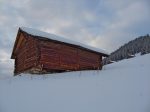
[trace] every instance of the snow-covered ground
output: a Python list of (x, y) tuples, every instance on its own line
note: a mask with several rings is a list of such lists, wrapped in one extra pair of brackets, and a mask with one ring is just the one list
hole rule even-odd
[(43, 76), (37, 76), (25, 75), (0, 79), (0, 112), (150, 112), (150, 54), (146, 55), (140, 56), (130, 59), (128, 59), (105, 66), (102, 71), (92, 71), (72, 72), (56, 74), (52, 74)]

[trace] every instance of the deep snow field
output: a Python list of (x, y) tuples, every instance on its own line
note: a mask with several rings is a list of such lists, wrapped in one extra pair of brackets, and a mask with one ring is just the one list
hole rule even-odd
[(23, 74), (19, 76), (12, 77), (12, 76), (5, 78), (0, 78), (0, 112), (150, 112), (150, 54), (140, 56), (130, 59), (126, 59), (122, 61), (107, 65), (102, 68), (104, 69), (100, 71), (94, 70), (96, 71), (85, 71), (71, 72), (55, 74), (50, 74), (42, 76), (36, 75)]

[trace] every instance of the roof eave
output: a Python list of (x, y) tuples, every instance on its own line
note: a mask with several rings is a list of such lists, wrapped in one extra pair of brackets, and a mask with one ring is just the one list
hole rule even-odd
[(20, 27), (19, 27), (16, 38), (13, 48), (13, 50), (10, 58), (13, 59), (15, 59), (14, 51), (17, 44), (17, 38), (19, 34), (20, 30)]
[[(93, 50), (89, 49), (85, 47), (73, 44), (69, 43), (56, 40), (50, 39), (46, 37), (39, 36), (31, 34), (25, 31), (20, 28), (19, 29), (20, 31), (28, 34), (29, 35), (30, 35), (39, 39), (40, 40), (51, 41), (49, 40), (53, 41), (66, 44), (68, 45), (75, 46), (79, 48), (85, 49), (92, 52), (99, 54), (105, 57), (108, 57), (110, 55), (107, 53), (100, 52)], [(19, 31), (18, 30), (18, 32), (19, 32)]]
[[(107, 54), (95, 51), (84, 47), (73, 44), (59, 41), (58, 40), (54, 40), (44, 37), (40, 38), (42, 37), (37, 36), (35, 37), (38, 37), (39, 40), (52, 41), (66, 44), (71, 46), (75, 46), (81, 49), (87, 50), (88, 51), (93, 52), (97, 54), (99, 54), (105, 57), (108, 57), (110, 55), (108, 54)], [(29, 34), (33, 36), (35, 35)], [(27, 33), (27, 32), (26, 31), (26, 33)]]

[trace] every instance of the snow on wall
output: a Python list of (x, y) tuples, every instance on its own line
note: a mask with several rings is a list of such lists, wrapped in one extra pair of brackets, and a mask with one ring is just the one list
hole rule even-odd
[(104, 66), (104, 70), (100, 71), (92, 71), (72, 72), (56, 74), (51, 74), (43, 76), (39, 76), (33, 75), (35, 76), (27, 75), (23, 74), (22, 76), (11, 77), (7, 79), (0, 80), (0, 112), (150, 112), (150, 54), (141, 56), (134, 58), (125, 60), (108, 65)]
[(105, 51), (101, 49), (96, 48), (91, 46), (86, 45), (82, 43), (73, 41), (65, 38), (63, 37), (57, 36), (53, 34), (48, 33), (34, 29), (25, 27), (20, 27), (20, 29), (30, 34), (35, 36), (39, 36), (47, 38), (53, 40), (55, 40), (67, 43), (75, 45), (86, 48), (90, 50), (98, 52), (104, 54), (108, 55), (110, 54)]

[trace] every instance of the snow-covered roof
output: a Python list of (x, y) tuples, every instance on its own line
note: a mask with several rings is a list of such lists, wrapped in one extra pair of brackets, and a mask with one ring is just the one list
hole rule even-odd
[(24, 27), (20, 27), (21, 30), (25, 32), (34, 36), (44, 37), (49, 39), (52, 40), (63, 42), (65, 43), (74, 45), (88, 49), (93, 51), (98, 52), (105, 55), (109, 55), (110, 54), (105, 51), (101, 49), (86, 45), (82, 43), (73, 41), (60, 36), (55, 35), (50, 33), (48, 33), (41, 31), (31, 28)]

